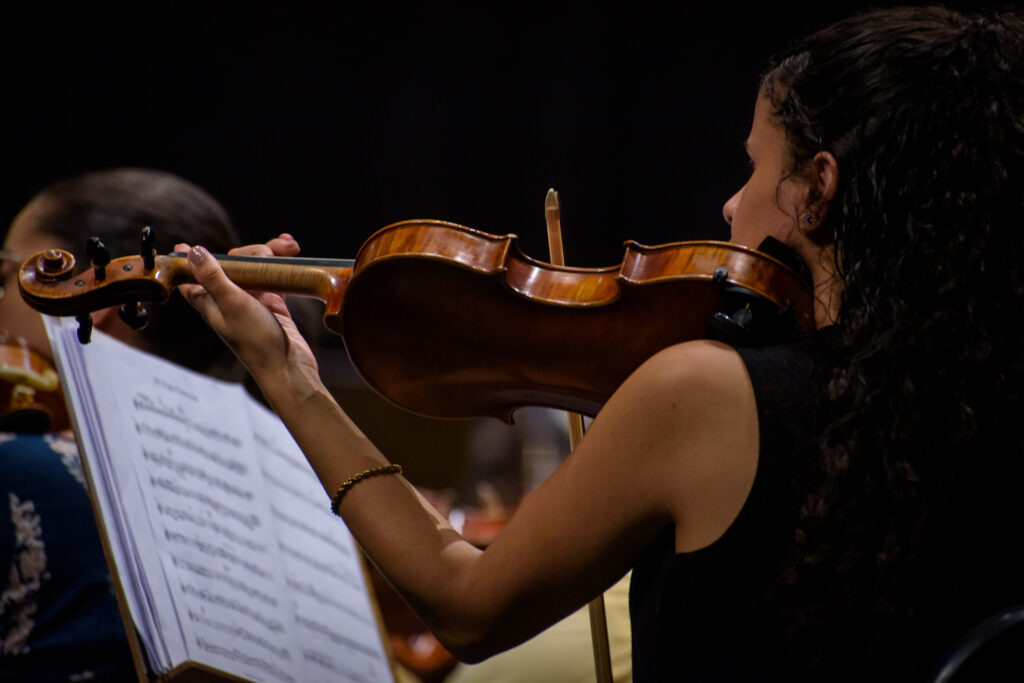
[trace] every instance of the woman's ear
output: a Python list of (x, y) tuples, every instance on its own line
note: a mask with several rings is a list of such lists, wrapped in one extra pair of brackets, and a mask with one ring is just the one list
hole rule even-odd
[(807, 195), (805, 199), (806, 204), (799, 214), (799, 226), (802, 231), (809, 233), (815, 232), (817, 227), (825, 221), (832, 201), (838, 189), (839, 173), (838, 165), (833, 155), (825, 150), (815, 154), (810, 163), (809, 172), (805, 175), (801, 173), (801, 180), (807, 183), (806, 187)]
[(818, 220), (823, 220), (838, 189), (839, 171), (836, 159), (830, 152), (820, 151), (813, 158), (811, 164), (812, 175), (810, 179), (812, 184), (812, 192), (821, 204)]

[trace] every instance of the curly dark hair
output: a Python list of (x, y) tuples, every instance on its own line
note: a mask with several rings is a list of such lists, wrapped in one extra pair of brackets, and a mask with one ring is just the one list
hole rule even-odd
[[(832, 153), (839, 166), (839, 186), (825, 219), (812, 236), (820, 244), (835, 243), (833, 268), (843, 287), (839, 325), (844, 349), (827, 388), (834, 412), (831, 424), (794, 484), (802, 503), (795, 555), (783, 574), (780, 591), (790, 646), (814, 655), (823, 668), (842, 659), (836, 633), (854, 633), (868, 645), (862, 661), (911, 662), (943, 648), (989, 612), (1024, 600), (1024, 569), (1015, 556), (1024, 553), (1024, 440), (1013, 424), (1021, 410), (1024, 370), (1024, 20), (1020, 15), (994, 12), (968, 15), (938, 7), (904, 7), (863, 13), (823, 29), (772, 60), (761, 86), (787, 136), (790, 175), (801, 175), (819, 150)], [(951, 597), (970, 590), (972, 607)]]

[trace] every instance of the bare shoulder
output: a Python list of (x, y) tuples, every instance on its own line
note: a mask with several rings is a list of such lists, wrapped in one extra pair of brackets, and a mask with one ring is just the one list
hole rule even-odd
[[(537, 595), (537, 583), (551, 587), (546, 600), (555, 618), (621, 577), (656, 536), (669, 528), (675, 528), (677, 550), (686, 551), (706, 546), (723, 534), (742, 507), (751, 488), (757, 464), (757, 421), (752, 392), (741, 357), (730, 347), (712, 342), (690, 342), (665, 349), (641, 364), (610, 397), (571, 456), (541, 487), (527, 496), (506, 528), (483, 556), (484, 567), (493, 562), (499, 574), (514, 564), (516, 573), (503, 575), (502, 583), (514, 585), (510, 592)], [(533, 552), (539, 542), (546, 552)]]
[(742, 358), (732, 347), (712, 341), (695, 341), (672, 346), (653, 356), (635, 371), (606, 406), (606, 417), (613, 421), (628, 421), (634, 427), (630, 430), (652, 446), (648, 462), (660, 473), (655, 487), (658, 497), (676, 526), (677, 550), (691, 550), (706, 546), (718, 538), (737, 516), (752, 487), (757, 468), (758, 448), (758, 421), (753, 389)]
[(674, 345), (657, 353), (640, 366), (620, 389), (626, 399), (636, 399), (643, 396), (648, 407), (674, 412), (680, 407), (686, 408), (692, 415), (700, 417), (713, 417), (723, 405), (728, 408), (727, 413), (732, 413), (745, 398), (753, 398), (752, 388), (742, 359), (733, 347), (713, 341), (701, 340)]

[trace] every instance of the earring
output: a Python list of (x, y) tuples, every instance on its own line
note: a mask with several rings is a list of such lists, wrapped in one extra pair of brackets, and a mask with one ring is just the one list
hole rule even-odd
[(800, 221), (805, 227), (810, 228), (815, 224), (817, 220), (817, 216), (812, 212), (806, 212), (801, 216)]

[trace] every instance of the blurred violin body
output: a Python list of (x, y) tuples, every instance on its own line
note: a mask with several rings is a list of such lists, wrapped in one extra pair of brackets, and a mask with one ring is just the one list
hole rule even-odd
[[(354, 261), (293, 258), (217, 257), (229, 278), (244, 288), (315, 297), (325, 302), (325, 326), (342, 336), (353, 365), (370, 386), (395, 403), (413, 412), (436, 417), (494, 416), (510, 423), (515, 408), (528, 405), (550, 406), (593, 415), (626, 377), (648, 357), (672, 344), (711, 336), (738, 343), (764, 344), (813, 329), (811, 287), (794, 270), (772, 256), (727, 242), (683, 242), (651, 247), (628, 241), (622, 264), (606, 268), (577, 268), (551, 265), (522, 255), (514, 235), (497, 236), (443, 221), (412, 220), (381, 228), (364, 243)], [(46, 314), (79, 316), (112, 305), (125, 304), (122, 317), (131, 324), (138, 315), (137, 302), (163, 302), (173, 288), (193, 280), (184, 254), (156, 255), (144, 253), (113, 260), (99, 251), (91, 269), (75, 274), (73, 256), (55, 249), (30, 257), (21, 267), (18, 282), (28, 304)]]
[(0, 330), (0, 396), (3, 402), (0, 406), (0, 432), (40, 433), (48, 431), (58, 431), (70, 428), (70, 423), (56, 371), (45, 357), (28, 346), (22, 338), (12, 336)]

